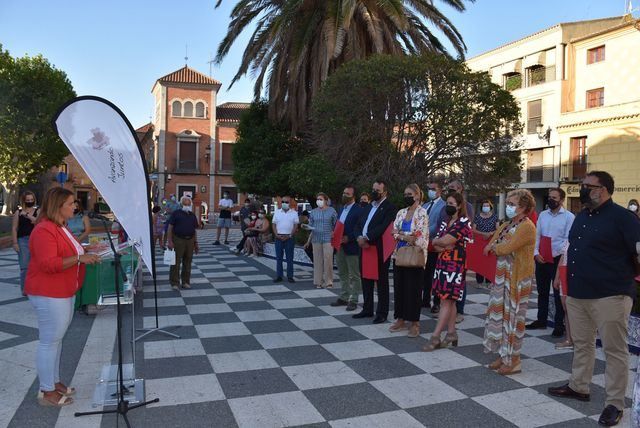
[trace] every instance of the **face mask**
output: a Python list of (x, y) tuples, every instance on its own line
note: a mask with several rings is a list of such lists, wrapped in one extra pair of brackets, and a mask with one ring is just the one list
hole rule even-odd
[(244, 206), (245, 208), (249, 208), (250, 206), (250, 204), (249, 203), (245, 203)]
[(228, 194), (224, 194), (223, 197), (224, 199), (228, 199), (229, 197), (229, 195)]
[(637, 212), (638, 208), (638, 206), (634, 204), (632, 204), (628, 206), (628, 209), (633, 212)]
[(378, 201), (380, 199), (381, 195), (377, 191), (373, 190), (372, 191), (371, 196), (371, 200), (374, 201)]
[(282, 205), (282, 209), (285, 211), (289, 210), (289, 203), (283, 202)]
[(366, 207), (368, 204), (369, 203), (365, 201), (361, 201), (360, 204), (361, 207)]
[(428, 196), (430, 200), (435, 200), (437, 198), (437, 194), (435, 190), (428, 190)]
[(251, 218), (253, 220), (255, 220), (257, 217), (254, 215), (252, 215)]
[(482, 212), (485, 213), (490, 213), (491, 211), (491, 207), (489, 206), (483, 206), (482, 208)]
[(516, 215), (516, 208), (517, 207), (508, 205), (507, 207), (506, 205), (506, 216), (510, 219), (514, 218)]
[(582, 204), (590, 204), (592, 200), (591, 199), (591, 189), (587, 188), (581, 188), (579, 194), (580, 200)]
[(457, 213), (457, 207), (452, 206), (448, 205), (445, 207), (445, 211), (447, 215), (452, 216)]
[(342, 203), (346, 205), (352, 202), (352, 197), (345, 195), (343, 195), (342, 198)]
[(547, 201), (548, 207), (552, 210), (554, 210), (558, 208), (560, 204), (559, 202), (553, 199), (548, 199), (548, 203)]
[(404, 202), (407, 207), (412, 206), (415, 202), (414, 197), (412, 196), (405, 196), (404, 198)]
[(316, 201), (316, 205), (317, 203), (318, 208), (323, 208), (325, 205), (325, 201), (323, 199), (319, 199)]
[(80, 211), (80, 210), (76, 208), (75, 210), (74, 208), (74, 215), (77, 215)]
[(28, 208), (34, 207), (35, 206), (35, 202), (25, 202), (25, 206)]
[(258, 216), (260, 219), (264, 218), (264, 214), (260, 213)]
[(182, 206), (182, 210), (186, 212), (191, 212), (192, 210), (192, 206), (190, 205), (188, 206)]

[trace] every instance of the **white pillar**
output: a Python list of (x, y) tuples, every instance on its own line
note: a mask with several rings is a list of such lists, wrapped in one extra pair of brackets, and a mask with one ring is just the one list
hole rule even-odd
[(499, 195), (498, 209), (497, 211), (499, 219), (499, 220), (503, 220), (505, 217), (506, 196), (506, 192), (500, 192)]

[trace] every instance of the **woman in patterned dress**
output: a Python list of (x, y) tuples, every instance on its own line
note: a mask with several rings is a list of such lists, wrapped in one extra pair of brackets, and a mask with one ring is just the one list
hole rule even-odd
[[(449, 222), (443, 222), (435, 238), (432, 243), (435, 250), (439, 253), (434, 274), (434, 279), (432, 289), (433, 294), (440, 298), (441, 303), (438, 323), (428, 343), (423, 347), (423, 351), (428, 352), (441, 348), (446, 348), (450, 346), (457, 346), (458, 340), (456, 329), (456, 302), (462, 299), (465, 282), (466, 244), (472, 233), (470, 222), (467, 216), (466, 204), (463, 197), (460, 193), (452, 193), (447, 196), (445, 209), (450, 218)], [(444, 329), (448, 330), (445, 339), (441, 340), (441, 334)]]
[(536, 237), (536, 230), (528, 215), (535, 206), (535, 200), (529, 190), (519, 189), (510, 192), (507, 196), (506, 215), (511, 220), (500, 227), (484, 250), (485, 255), (492, 251), (497, 256), (496, 279), (491, 288), (485, 324), (484, 344), (485, 352), (497, 352), (500, 357), (488, 366), (503, 376), (521, 372), (520, 354), (525, 328), (526, 313), (534, 272), (534, 259), (533, 255)]

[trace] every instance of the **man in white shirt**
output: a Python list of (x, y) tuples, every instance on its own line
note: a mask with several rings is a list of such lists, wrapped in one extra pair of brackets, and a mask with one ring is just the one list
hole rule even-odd
[(230, 199), (228, 192), (224, 192), (223, 197), (219, 202), (218, 207), (220, 213), (217, 226), (217, 233), (216, 240), (213, 245), (220, 245), (220, 237), (222, 228), (226, 229), (225, 230), (225, 238), (224, 242), (226, 246), (230, 243), (228, 242), (229, 228), (231, 227), (232, 215), (232, 210), (234, 203), (232, 199)]
[(281, 209), (276, 210), (273, 216), (272, 223), (273, 232), (275, 236), (275, 245), (277, 268), (277, 275), (273, 282), (281, 282), (283, 279), (283, 253), (286, 253), (287, 267), (287, 278), (290, 283), (294, 283), (293, 266), (293, 255), (295, 244), (294, 236), (297, 230), (299, 222), (298, 214), (296, 210), (291, 209), (291, 196), (284, 196), (282, 199)]
[[(566, 196), (565, 191), (559, 188), (553, 188), (549, 190), (548, 203), (549, 209), (542, 211), (539, 215), (536, 227), (536, 243), (534, 253), (536, 268), (536, 283), (538, 294), (538, 301), (537, 320), (527, 325), (525, 329), (546, 329), (547, 324), (550, 289), (554, 280), (560, 258), (562, 254), (563, 247), (568, 238), (569, 232), (575, 218), (574, 214), (562, 207)], [(555, 309), (553, 337), (561, 337), (565, 334), (564, 321), (564, 312), (558, 290), (554, 290), (554, 297)], [(541, 237), (550, 237), (553, 260), (549, 261), (544, 259), (541, 254)]]

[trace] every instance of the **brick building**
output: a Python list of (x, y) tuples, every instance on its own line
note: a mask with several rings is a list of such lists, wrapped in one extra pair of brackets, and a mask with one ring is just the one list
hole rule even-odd
[(155, 118), (153, 124), (154, 153), (146, 156), (153, 157), (151, 178), (153, 183), (154, 199), (160, 201), (173, 195), (180, 197), (185, 194), (189, 194), (193, 197), (197, 207), (204, 206), (200, 213), (209, 207), (215, 209), (220, 198), (226, 190), (237, 204), (245, 196), (239, 194), (232, 178), (233, 166), (231, 155), (233, 145), (236, 139), (236, 129), (241, 114), (249, 105), (244, 103), (228, 103), (217, 105), (217, 96), (222, 84), (216, 80), (185, 66), (178, 70), (160, 78), (155, 82), (152, 91), (155, 101)]

